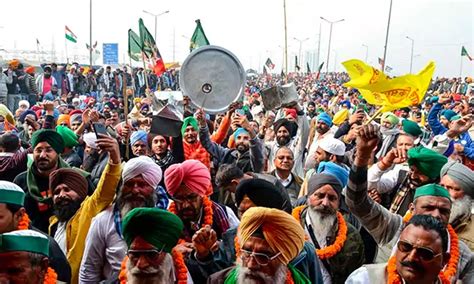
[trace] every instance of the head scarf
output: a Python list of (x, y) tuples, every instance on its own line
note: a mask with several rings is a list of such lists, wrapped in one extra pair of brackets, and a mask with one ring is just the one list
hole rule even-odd
[(71, 124), (77, 121), (78, 122), (82, 122), (82, 114), (81, 112), (77, 112), (79, 113), (70, 114), (70, 124)]
[(90, 132), (83, 135), (83, 139), (86, 145), (94, 149), (97, 149), (98, 147), (96, 143), (97, 139), (96, 134), (91, 132)]
[(205, 196), (211, 194), (211, 180), (210, 173), (207, 167), (199, 161), (195, 160), (187, 160), (182, 163), (174, 164), (169, 167), (165, 172), (165, 182), (166, 188), (171, 196), (174, 196), (181, 184), (183, 184), (193, 192), (194, 192), (201, 196)]
[(49, 177), (49, 188), (53, 191), (58, 185), (63, 184), (68, 185), (69, 189), (75, 191), (79, 195), (81, 199), (85, 199), (87, 195), (88, 187), (88, 182), (81, 174), (78, 170), (71, 168), (61, 168), (52, 172)]
[(329, 185), (335, 190), (339, 197), (339, 199), (343, 188), (342, 185), (341, 181), (332, 174), (327, 172), (325, 173), (318, 173), (311, 175), (310, 179), (308, 181), (308, 196), (311, 195), (317, 190), (325, 185)]
[(381, 118), (381, 122), (386, 121), (388, 121), (390, 123), (392, 127), (398, 124), (399, 122), (399, 118), (393, 113), (391, 112), (387, 112), (383, 114)]
[(57, 125), (62, 125), (60, 124), (64, 123), (68, 126), (70, 126), (70, 116), (67, 114), (63, 114), (59, 115), (59, 116), (57, 120)]
[(56, 128), (56, 132), (61, 136), (64, 142), (64, 146), (70, 148), (79, 145), (76, 133), (66, 126), (58, 125)]
[(323, 112), (320, 115), (319, 113), (317, 120), (318, 122), (321, 121), (327, 125), (327, 126), (332, 127), (333, 123), (331, 118), (327, 113)]
[(301, 225), (289, 214), (281, 210), (261, 207), (254, 207), (249, 209), (243, 214), (239, 228), (239, 235), (240, 247), (243, 247), (252, 235), (257, 232), (262, 232), (264, 238), (275, 253), (281, 253), (277, 258), (278, 261), (285, 265), (286, 265), (299, 254), (303, 248), (305, 239), (305, 234)]
[(457, 113), (450, 109), (445, 109), (440, 112), (440, 116), (444, 117), (449, 121), (452, 117), (457, 115)]
[(459, 162), (453, 160), (449, 160), (441, 169), (440, 176), (448, 175), (453, 181), (457, 183), (460, 188), (468, 195), (474, 200), (474, 172), (470, 168)]
[(249, 134), (247, 130), (243, 128), (239, 128), (234, 132), (233, 137), (234, 135), (234, 140), (236, 140), (239, 135), (243, 133)]
[(138, 141), (142, 141), (145, 144), (147, 145), (148, 144), (147, 137), (147, 133), (143, 130), (140, 130), (133, 132), (130, 137), (130, 145), (134, 146), (133, 145)]
[(32, 136), (30, 141), (33, 148), (35, 148), (39, 143), (43, 142), (47, 142), (56, 152), (56, 153), (60, 154), (63, 152), (64, 148), (64, 141), (61, 136), (61, 135), (56, 132), (56, 131), (49, 129), (40, 129), (42, 130), (35, 131)]
[(124, 165), (122, 175), (123, 182), (126, 182), (131, 179), (141, 175), (144, 180), (151, 186), (155, 188), (158, 186), (162, 178), (162, 171), (160, 167), (150, 158), (146, 156), (139, 156), (131, 159)]
[(415, 166), (422, 173), (427, 176), (431, 179), (436, 179), (440, 177), (440, 173), (441, 169), (447, 162), (447, 158), (444, 156), (430, 149), (426, 148), (422, 146), (412, 148), (407, 151), (408, 157), (408, 162), (409, 166)]
[(18, 104), (20, 106), (18, 107), (25, 106), (26, 109), (29, 109), (30, 107), (30, 103), (26, 100), (20, 100)]
[(292, 213), (292, 207), (290, 198), (287, 191), (276, 186), (268, 181), (261, 179), (258, 178), (254, 179), (247, 179), (240, 182), (237, 187), (235, 194), (235, 200), (238, 207), (246, 195), (256, 206), (269, 208), (273, 208), (283, 210), (288, 213)]
[(296, 135), (298, 127), (296, 123), (288, 120), (288, 119), (285, 118), (281, 118), (274, 123), (274, 129), (275, 133), (278, 132), (279, 128), (284, 127), (285, 127), (290, 134), (290, 137), (294, 137)]
[(180, 218), (172, 213), (158, 208), (133, 208), (124, 218), (122, 223), (123, 227), (123, 236), (128, 248), (135, 238), (139, 236), (159, 250), (163, 249), (164, 252), (171, 253), (172, 249), (176, 246), (184, 226)]
[(347, 185), (349, 178), (349, 170), (333, 162), (320, 162), (317, 171), (317, 173), (330, 174), (334, 176), (338, 179), (341, 184), (343, 188)]
[(192, 126), (197, 132), (198, 130), (198, 124), (197, 119), (192, 116), (188, 116), (190, 117), (186, 117), (183, 121), (183, 124), (181, 128), (181, 134), (184, 136), (185, 131), (188, 126)]
[(436, 196), (448, 198), (451, 202), (451, 198), (447, 189), (440, 185), (436, 184), (427, 184), (417, 188), (414, 195), (414, 200), (421, 196)]

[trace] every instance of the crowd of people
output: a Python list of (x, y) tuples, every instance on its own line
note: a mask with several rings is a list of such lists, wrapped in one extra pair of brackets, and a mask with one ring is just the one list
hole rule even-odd
[[(124, 67), (113, 72), (111, 67), (86, 69), (77, 65), (43, 64), (40, 71), (13, 59), (0, 73), (0, 282), (11, 283), (389, 283), (474, 283), (474, 227), (472, 201), (474, 197), (474, 85), (471, 78), (434, 78), (422, 103), (375, 116), (378, 106), (368, 104), (357, 90), (343, 86), (350, 79), (346, 73), (270, 75), (266, 74), (248, 80), (241, 100), (231, 103), (225, 113), (210, 114), (195, 105), (189, 96), (177, 101), (156, 100), (154, 91), (179, 89), (178, 70), (168, 71), (160, 76), (135, 68)], [(299, 99), (275, 109), (264, 108), (262, 90), (287, 83), (295, 84)], [(179, 120), (169, 120), (170, 112), (184, 115)]]

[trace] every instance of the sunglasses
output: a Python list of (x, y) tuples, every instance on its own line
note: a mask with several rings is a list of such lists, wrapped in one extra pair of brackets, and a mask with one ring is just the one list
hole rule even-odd
[(240, 257), (242, 258), (241, 259), (246, 261), (250, 260), (251, 257), (253, 257), (257, 263), (261, 266), (265, 266), (269, 264), (270, 262), (271, 261), (277, 258), (281, 253), (282, 252), (280, 252), (275, 255), (271, 257), (266, 254), (262, 253), (256, 253), (242, 249), (240, 250), (241, 254)]
[(442, 253), (436, 254), (430, 249), (429, 248), (416, 246), (406, 241), (400, 240), (399, 240), (397, 244), (397, 246), (398, 250), (404, 253), (409, 253), (414, 250), (416, 250), (417, 255), (424, 261), (430, 261), (439, 256), (443, 254)]

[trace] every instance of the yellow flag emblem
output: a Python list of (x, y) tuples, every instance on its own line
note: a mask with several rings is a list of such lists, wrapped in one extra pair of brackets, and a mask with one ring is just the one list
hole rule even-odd
[(353, 59), (342, 63), (350, 76), (351, 80), (343, 85), (349, 87), (357, 88), (366, 101), (370, 104), (383, 106), (379, 112), (386, 112), (401, 108), (420, 104), (422, 101), (429, 86), (435, 67), (435, 63), (431, 62), (422, 70), (417, 74), (409, 74), (393, 78), (389, 78), (381, 71), (359, 60)]

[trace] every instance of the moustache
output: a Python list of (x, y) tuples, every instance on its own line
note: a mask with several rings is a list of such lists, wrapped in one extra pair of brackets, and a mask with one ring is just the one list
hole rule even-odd
[(424, 271), (423, 267), (422, 267), (417, 263), (409, 261), (404, 261), (400, 262), (401, 265), (405, 267), (409, 267), (413, 269), (419, 271), (417, 272), (422, 272)]
[(59, 198), (56, 203), (56, 206), (65, 206), (70, 204), (74, 201), (72, 199), (65, 197), (61, 197), (63, 198)]
[(49, 162), (49, 160), (45, 158), (39, 158), (37, 161), (38, 163), (43, 162)]

